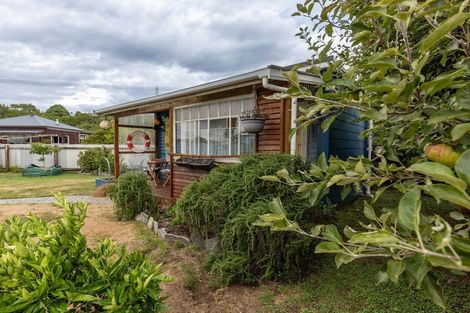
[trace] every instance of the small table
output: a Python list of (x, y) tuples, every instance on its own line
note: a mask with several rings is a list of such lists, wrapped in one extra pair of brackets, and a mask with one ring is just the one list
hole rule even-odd
[(157, 186), (158, 186), (158, 181), (160, 178), (160, 173), (164, 180), (163, 186), (166, 186), (170, 179), (170, 174), (169, 163), (167, 160), (163, 159), (155, 159), (147, 162), (149, 167), (148, 171), (147, 169), (147, 173), (149, 176), (151, 181)]

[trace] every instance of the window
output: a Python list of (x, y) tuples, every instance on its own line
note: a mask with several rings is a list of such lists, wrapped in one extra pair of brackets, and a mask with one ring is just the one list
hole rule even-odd
[(240, 127), (239, 116), (243, 111), (253, 109), (255, 102), (254, 97), (247, 97), (230, 100), (219, 101), (175, 109), (175, 152), (183, 154), (214, 155), (235, 155), (253, 153), (255, 145), (255, 135), (241, 133)]

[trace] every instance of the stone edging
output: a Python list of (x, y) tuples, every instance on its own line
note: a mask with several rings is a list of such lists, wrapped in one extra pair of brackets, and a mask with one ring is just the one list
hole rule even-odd
[(203, 239), (198, 233), (191, 234), (191, 239), (185, 236), (178, 235), (167, 232), (166, 228), (160, 228), (157, 221), (155, 221), (152, 217), (145, 213), (142, 212), (136, 215), (135, 220), (139, 222), (144, 223), (148, 229), (153, 231), (159, 238), (166, 241), (170, 243), (174, 243), (179, 242), (186, 246), (193, 244), (209, 252), (213, 252), (217, 249), (218, 241), (217, 237), (207, 239)]

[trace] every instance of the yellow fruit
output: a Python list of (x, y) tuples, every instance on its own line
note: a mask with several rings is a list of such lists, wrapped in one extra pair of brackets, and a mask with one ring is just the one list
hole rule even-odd
[(425, 147), (424, 151), (426, 155), (429, 160), (437, 162), (450, 167), (454, 167), (456, 162), (461, 154), (454, 151), (451, 146), (444, 144), (436, 144), (434, 145), (430, 145)]

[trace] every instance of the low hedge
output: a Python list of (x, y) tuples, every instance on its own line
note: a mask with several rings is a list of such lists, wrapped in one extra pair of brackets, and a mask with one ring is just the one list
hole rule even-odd
[(207, 238), (214, 236), (219, 236), (219, 251), (206, 259), (206, 268), (218, 274), (221, 283), (226, 284), (234, 282), (254, 283), (264, 279), (287, 279), (297, 277), (308, 265), (309, 258), (313, 257), (314, 240), (303, 238), (291, 233), (272, 232), (268, 229), (253, 225), (261, 214), (270, 213), (269, 202), (276, 197), (281, 198), (288, 216), (291, 220), (306, 221), (314, 221), (320, 217), (309, 207), (308, 200), (300, 197), (291, 186), (259, 179), (262, 176), (271, 175), (284, 167), (290, 174), (309, 169), (309, 165), (300, 158), (281, 154), (247, 156), (242, 159), (240, 164), (221, 166), (213, 170), (209, 175), (187, 187), (172, 209), (176, 223), (183, 223)]

